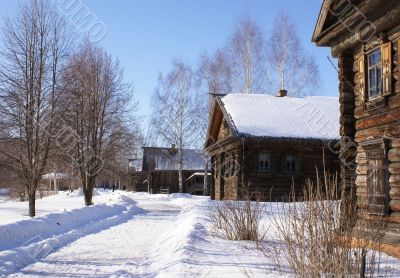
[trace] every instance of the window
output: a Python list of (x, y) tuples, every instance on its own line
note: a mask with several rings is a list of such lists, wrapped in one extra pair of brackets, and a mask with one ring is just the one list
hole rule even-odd
[(381, 49), (379, 48), (380, 49), (374, 51), (368, 55), (367, 54), (368, 66), (368, 90), (369, 98), (372, 99), (381, 95), (382, 93), (383, 84), (382, 75), (382, 64)]
[[(393, 68), (392, 59), (392, 42), (388, 42), (381, 45), (380, 48), (374, 50), (366, 55), (362, 53), (361, 54), (358, 59), (358, 76), (357, 74), (358, 92), (359, 96), (366, 101), (366, 105), (364, 108), (368, 110), (373, 109), (387, 105), (386, 99), (381, 96), (388, 96), (392, 94), (392, 66)], [(371, 104), (367, 102), (371, 100)]]
[(286, 158), (286, 162), (285, 171), (289, 173), (293, 173), (296, 172), (297, 164), (297, 160), (295, 156), (293, 155), (287, 155)]
[(223, 157), (223, 162), (222, 166), (223, 172), (223, 177), (227, 179), (228, 179), (237, 175), (238, 171), (237, 158), (237, 156), (234, 151), (230, 153), (225, 153)]
[(270, 155), (265, 153), (263, 154), (259, 154), (259, 161), (258, 166), (259, 172), (269, 172), (271, 167)]

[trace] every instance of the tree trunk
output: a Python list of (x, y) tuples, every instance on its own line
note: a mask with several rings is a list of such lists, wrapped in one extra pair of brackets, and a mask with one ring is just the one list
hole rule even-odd
[(136, 181), (137, 183), (136, 177), (135, 175), (131, 173), (130, 176), (130, 187), (134, 193), (135, 192), (137, 191)]
[(360, 260), (360, 276), (358, 277), (362, 278), (365, 278), (366, 276), (366, 257), (367, 253), (366, 249), (362, 249), (361, 251)]
[(94, 184), (95, 180), (94, 178), (88, 177), (84, 183), (83, 190), (84, 194), (85, 204), (86, 206), (90, 206), (93, 205), (93, 200), (92, 202)]
[(91, 190), (84, 190), (85, 205), (88, 206), (89, 206), (93, 205), (92, 199), (93, 193), (93, 191)]
[(181, 166), (180, 167), (180, 168), (178, 172), (179, 178), (179, 193), (183, 193), (183, 178)]
[(204, 179), (203, 190), (203, 194), (204, 196), (208, 196), (209, 195), (208, 188), (208, 160), (206, 156), (205, 163)]
[(35, 217), (36, 213), (35, 212), (35, 200), (36, 194), (35, 190), (29, 190), (29, 201), (28, 199), (29, 205), (29, 216), (31, 217)]
[[(183, 183), (183, 165), (184, 161), (183, 156), (183, 132), (181, 131), (179, 150), (178, 155), (179, 155), (179, 159), (178, 163), (179, 167), (178, 171), (179, 181), (179, 193), (183, 193), (184, 192)], [(183, 126), (182, 124), (181, 122), (181, 126)]]

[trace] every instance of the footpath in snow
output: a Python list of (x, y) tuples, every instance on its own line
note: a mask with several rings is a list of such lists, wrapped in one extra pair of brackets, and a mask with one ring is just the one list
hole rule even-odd
[[(95, 205), (89, 208), (77, 205), (82, 198), (79, 193), (68, 197), (65, 192), (42, 200), (38, 204), (51, 210), (48, 202), (53, 204), (54, 213), (44, 213), (35, 219), (21, 220), (12, 222), (7, 218), (4, 225), (0, 225), (0, 276), (15, 277), (170, 277), (243, 277), (245, 269), (262, 277), (266, 272), (263, 265), (264, 261), (258, 252), (243, 248), (243, 244), (227, 242), (210, 236), (208, 230), (208, 213), (210, 202), (208, 198), (181, 194), (165, 195), (151, 195), (144, 193), (108, 192), (99, 192), (95, 198)], [(15, 202), (8, 204), (12, 207), (16, 206)], [(56, 199), (60, 199), (57, 205)]]
[[(45, 206), (49, 211), (42, 211), (41, 216), (34, 219), (11, 220), (6, 218), (5, 224), (1, 224), (2, 214), (1, 207), (15, 207), (15, 203), (0, 203), (0, 277), (247, 277), (275, 277), (283, 275), (276, 271), (273, 263), (260, 252), (255, 249), (253, 244), (248, 242), (232, 242), (212, 236), (208, 214), (212, 201), (205, 197), (199, 197), (182, 194), (162, 195), (150, 195), (146, 193), (110, 192), (98, 191), (94, 200), (96, 205), (89, 207), (82, 206), (83, 198), (79, 192), (72, 194), (61, 193), (52, 197), (45, 198), (39, 202), (39, 210)], [(400, 274), (400, 270), (395, 267), (391, 273)], [(51, 205), (55, 212), (51, 213)]]

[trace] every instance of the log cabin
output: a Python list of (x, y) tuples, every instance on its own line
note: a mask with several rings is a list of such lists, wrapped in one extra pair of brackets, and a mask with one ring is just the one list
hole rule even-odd
[[(173, 145), (171, 148), (149, 147), (143, 147), (143, 154), (142, 173), (146, 178), (145, 182), (150, 193), (175, 193), (179, 192), (178, 156), (177, 150)], [(203, 193), (203, 189), (205, 172), (205, 163), (203, 151), (195, 149), (183, 149), (183, 178), (185, 193), (196, 194), (198, 195)], [(198, 174), (203, 172), (203, 176)]]
[(296, 98), (286, 96), (286, 92), (282, 90), (278, 96), (259, 94), (230, 94), (214, 98), (209, 121), (205, 149), (211, 158), (211, 198), (218, 200), (229, 199), (234, 200), (243, 198), (243, 192), (250, 193), (256, 192), (262, 194), (264, 198), (271, 198), (278, 201), (288, 197), (293, 187), (300, 194), (306, 180), (316, 178), (317, 169), (322, 172), (324, 168), (333, 174), (339, 170), (338, 154), (329, 150), (338, 143), (339, 133), (339, 108), (338, 99), (334, 97), (314, 97)]
[(400, 97), (400, 54), (400, 2), (396, 0), (345, 0), (338, 1), (324, 0), (313, 34), (312, 41), (318, 46), (331, 48), (332, 56), (338, 59), (339, 97), (341, 114), (340, 119), (341, 170), (342, 186), (349, 196), (355, 196), (357, 221), (383, 222), (385, 228), (382, 241), (387, 251), (400, 258)]

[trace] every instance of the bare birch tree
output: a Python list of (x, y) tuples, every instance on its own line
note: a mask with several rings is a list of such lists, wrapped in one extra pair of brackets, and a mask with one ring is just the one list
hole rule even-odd
[(266, 45), (264, 35), (261, 29), (255, 20), (249, 16), (241, 16), (237, 22), (234, 30), (224, 50), (227, 56), (225, 59), (229, 62), (231, 73), (231, 86), (234, 93), (244, 93), (248, 94), (253, 93), (262, 93), (266, 92), (266, 86), (268, 83), (268, 74), (266, 64), (266, 57), (265, 49)]
[(93, 190), (97, 176), (102, 169), (105, 161), (116, 157), (132, 138), (129, 134), (129, 125), (133, 125), (136, 119), (131, 117), (129, 105), (131, 98), (129, 86), (123, 83), (123, 73), (118, 62), (113, 61), (112, 57), (102, 49), (88, 42), (72, 58), (70, 62), (70, 70), (64, 81), (68, 84), (68, 99), (63, 102), (68, 104), (68, 115), (67, 124), (71, 129), (72, 136), (71, 141), (65, 143), (65, 151), (71, 155), (79, 170), (86, 206), (92, 205)]
[(301, 45), (295, 25), (289, 16), (286, 12), (281, 12), (275, 19), (268, 44), (268, 56), (272, 81), (274, 90), (287, 90), (290, 95), (297, 96), (311, 95), (315, 93), (319, 85), (319, 70), (314, 58), (305, 52)]
[(184, 148), (186, 148), (198, 145), (200, 138), (200, 130), (198, 126), (198, 106), (197, 95), (194, 89), (194, 76), (191, 68), (181, 61), (174, 61), (172, 69), (165, 77), (161, 75), (159, 79), (159, 83), (153, 97), (153, 109), (151, 123), (152, 136), (156, 136), (159, 141), (176, 147), (177, 153), (177, 161), (179, 177), (179, 193), (184, 191), (183, 185), (184, 155)]
[[(227, 60), (227, 55), (221, 50), (219, 48), (211, 58), (207, 52), (200, 57), (200, 64), (196, 74), (196, 92), (198, 96), (197, 112), (196, 112), (198, 124), (201, 131), (201, 142), (204, 143), (206, 139), (207, 134), (208, 121), (213, 102), (215, 96), (225, 94), (232, 91), (231, 87), (232, 73), (231, 68)], [(209, 161), (208, 155), (204, 152), (204, 174), (203, 195), (208, 195), (209, 193), (208, 177)]]
[(236, 23), (232, 32), (223, 48), (217, 50), (211, 55), (205, 54), (201, 56), (200, 67), (199, 73), (204, 80), (208, 85), (208, 93), (217, 94), (240, 93), (264, 93), (268, 92), (269, 79), (267, 70), (266, 51), (266, 41), (262, 30), (255, 20), (251, 17), (246, 15), (239, 18)]
[(2, 128), (3, 146), (1, 150), (5, 157), (4, 166), (15, 174), (19, 180), (24, 186), (29, 198), (29, 213), (31, 217), (35, 216), (35, 202), (36, 190), (46, 165), (52, 141), (52, 135), (56, 117), (57, 103), (62, 90), (61, 85), (61, 79), (64, 68), (64, 63), (70, 51), (71, 41), (69, 32), (64, 19), (56, 13), (48, 1), (31, 0), (25, 4), (20, 5), (16, 16), (6, 19), (3, 30), (3, 39), (4, 47), (0, 54), (2, 61), (0, 65), (0, 119)]
[(198, 88), (203, 91), (206, 95), (215, 94), (225, 94), (229, 93), (233, 91), (232, 84), (232, 74), (233, 74), (231, 66), (228, 60), (228, 56), (226, 54), (222, 49), (219, 49), (212, 55), (205, 53), (200, 57), (200, 65), (196, 75), (197, 79)]

